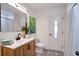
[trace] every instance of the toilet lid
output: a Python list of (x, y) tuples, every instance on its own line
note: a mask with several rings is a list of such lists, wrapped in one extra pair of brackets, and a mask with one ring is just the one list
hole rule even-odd
[(44, 49), (45, 45), (44, 43), (37, 43), (36, 46), (39, 47), (43, 47)]

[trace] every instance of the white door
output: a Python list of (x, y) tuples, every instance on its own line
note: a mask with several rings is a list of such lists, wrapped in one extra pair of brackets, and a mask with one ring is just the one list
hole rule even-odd
[(50, 17), (49, 22), (49, 41), (48, 39), (49, 45), (49, 49), (61, 51), (63, 51), (63, 46), (64, 46), (63, 42), (64, 44), (63, 37), (63, 25), (64, 27), (63, 22), (63, 17), (61, 15), (58, 15)]

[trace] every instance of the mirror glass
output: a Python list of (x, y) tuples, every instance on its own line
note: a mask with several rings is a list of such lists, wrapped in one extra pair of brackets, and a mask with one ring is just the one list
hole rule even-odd
[(25, 26), (25, 24), (27, 21), (27, 15), (19, 10), (13, 7), (6, 3), (1, 3), (1, 16), (0, 25), (1, 23), (0, 28), (1, 28), (0, 31), (3, 32), (17, 32), (21, 31), (22, 26)]

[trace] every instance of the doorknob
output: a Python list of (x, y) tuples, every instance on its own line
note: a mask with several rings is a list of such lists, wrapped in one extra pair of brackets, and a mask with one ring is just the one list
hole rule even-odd
[(52, 34), (49, 34), (50, 37)]
[(76, 51), (75, 53), (78, 57), (79, 55), (79, 51)]

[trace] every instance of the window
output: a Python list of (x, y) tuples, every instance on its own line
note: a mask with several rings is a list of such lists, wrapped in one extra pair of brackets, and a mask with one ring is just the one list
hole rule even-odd
[(1, 12), (1, 30), (2, 32), (13, 31), (14, 29), (13, 30), (14, 26), (14, 20), (12, 15), (8, 13), (5, 13)]
[(58, 31), (58, 23), (56, 19), (54, 22), (54, 38), (57, 39)]

